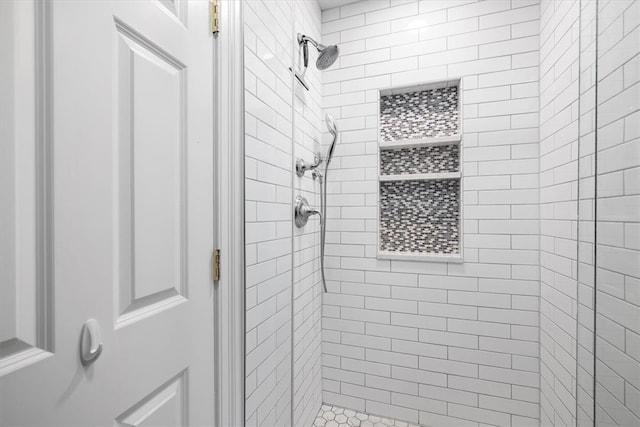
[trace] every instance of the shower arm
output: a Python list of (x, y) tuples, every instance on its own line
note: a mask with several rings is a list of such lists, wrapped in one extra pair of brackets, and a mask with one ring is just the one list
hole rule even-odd
[(298, 44), (300, 45), (308, 43), (310, 43), (319, 51), (327, 47), (320, 43), (319, 43), (313, 39), (305, 35), (298, 33), (297, 40), (298, 38)]
[(327, 47), (324, 45), (305, 35), (298, 33), (297, 38), (298, 44), (303, 47), (304, 72), (308, 67), (309, 60), (308, 43), (312, 44), (316, 49), (319, 53), (320, 52)]

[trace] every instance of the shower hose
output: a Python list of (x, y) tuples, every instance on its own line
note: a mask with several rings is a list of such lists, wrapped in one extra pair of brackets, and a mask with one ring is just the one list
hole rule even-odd
[(319, 178), (321, 197), (320, 196), (321, 212), (320, 220), (321, 228), (321, 274), (323, 287), (325, 294), (327, 291), (325, 272), (325, 254), (326, 232), (326, 225), (327, 189), (327, 181), (329, 161), (325, 161), (325, 166), (324, 175)]

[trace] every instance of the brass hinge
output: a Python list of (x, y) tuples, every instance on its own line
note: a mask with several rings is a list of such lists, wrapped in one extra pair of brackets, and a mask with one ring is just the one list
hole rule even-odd
[(215, 34), (219, 33), (219, 0), (213, 0), (211, 3), (211, 19), (212, 33)]
[(215, 281), (219, 281), (220, 279), (220, 249), (215, 249), (213, 252), (213, 280)]

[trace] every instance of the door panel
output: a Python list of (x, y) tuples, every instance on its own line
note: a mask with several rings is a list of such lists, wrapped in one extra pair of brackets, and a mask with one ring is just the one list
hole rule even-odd
[(121, 23), (117, 22), (118, 60), (115, 81), (119, 96), (118, 144), (120, 181), (118, 186), (120, 255), (119, 260), (120, 285), (119, 289), (120, 317), (117, 322), (121, 323), (154, 309), (164, 308), (184, 300), (187, 282), (186, 274), (185, 183), (185, 88), (186, 82), (184, 65)]
[[(46, 125), (43, 114), (42, 86), (37, 84), (42, 77), (42, 64), (36, 48), (36, 40), (39, 33), (35, 25), (34, 15), (43, 11), (37, 5), (28, 3), (19, 5), (8, 2), (0, 2), (0, 50), (3, 56), (0, 65), (0, 108), (2, 125), (0, 131), (0, 193), (2, 197), (0, 212), (0, 316), (0, 376), (50, 356), (53, 345), (51, 329), (53, 318), (51, 309), (52, 283), (48, 274), (50, 263), (50, 250), (49, 227), (51, 215), (47, 203), (50, 193), (48, 186), (50, 164), (44, 134)], [(32, 47), (23, 51), (25, 45)]]
[(183, 372), (167, 382), (130, 409), (116, 420), (118, 426), (135, 427), (151, 426), (155, 427), (166, 426), (168, 427), (188, 425), (188, 415), (186, 407), (186, 372)]
[(187, 25), (187, 10), (188, 4), (187, 0), (158, 0), (170, 13), (186, 27)]
[[(46, 359), (0, 372), (0, 425), (214, 425), (214, 291), (211, 276), (211, 255), (213, 247), (213, 51), (208, 2), (112, 1), (87, 2), (63, 1), (50, 2), (2, 2), (4, 24), (6, 3), (19, 8), (34, 23), (48, 20), (52, 56), (43, 55), (52, 71), (43, 78), (51, 85), (51, 133), (40, 132), (38, 126), (15, 125), (42, 137), (51, 146), (53, 267), (43, 281), (24, 287), (11, 269), (2, 269), (2, 296), (10, 296), (9, 313), (20, 313), (42, 325), (35, 343)], [(82, 325), (91, 317), (99, 321), (103, 354), (87, 368), (80, 363), (79, 342)], [(18, 308), (16, 290), (41, 289), (44, 297), (52, 295), (40, 283), (56, 283), (50, 311), (39, 296), (31, 313)], [(26, 180), (5, 188), (3, 179), (2, 233), (11, 232), (4, 219), (17, 217), (16, 196), (4, 203), (5, 194), (17, 194), (26, 184)], [(25, 175), (39, 180), (38, 155), (29, 168), (16, 162), (11, 176)], [(3, 342), (17, 337), (15, 321), (2, 331)], [(37, 204), (32, 214), (38, 231), (46, 210)], [(18, 146), (3, 133), (2, 150), (10, 152)], [(18, 43), (20, 52), (35, 51), (33, 40)], [(15, 244), (3, 242), (2, 251), (20, 255)], [(46, 256), (43, 262), (26, 262), (37, 271), (46, 271)], [(55, 324), (55, 348), (45, 329)], [(35, 3), (50, 8), (50, 13), (37, 14)], [(3, 124), (6, 110), (3, 96)]]

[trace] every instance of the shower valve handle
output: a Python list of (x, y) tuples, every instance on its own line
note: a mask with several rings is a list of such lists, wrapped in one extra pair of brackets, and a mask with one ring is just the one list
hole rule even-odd
[(319, 215), (321, 218), (322, 216), (321, 212), (317, 210), (310, 207), (307, 200), (301, 196), (296, 197), (295, 205), (294, 216), (296, 227), (300, 228), (304, 227), (308, 221), (309, 217), (313, 215)]

